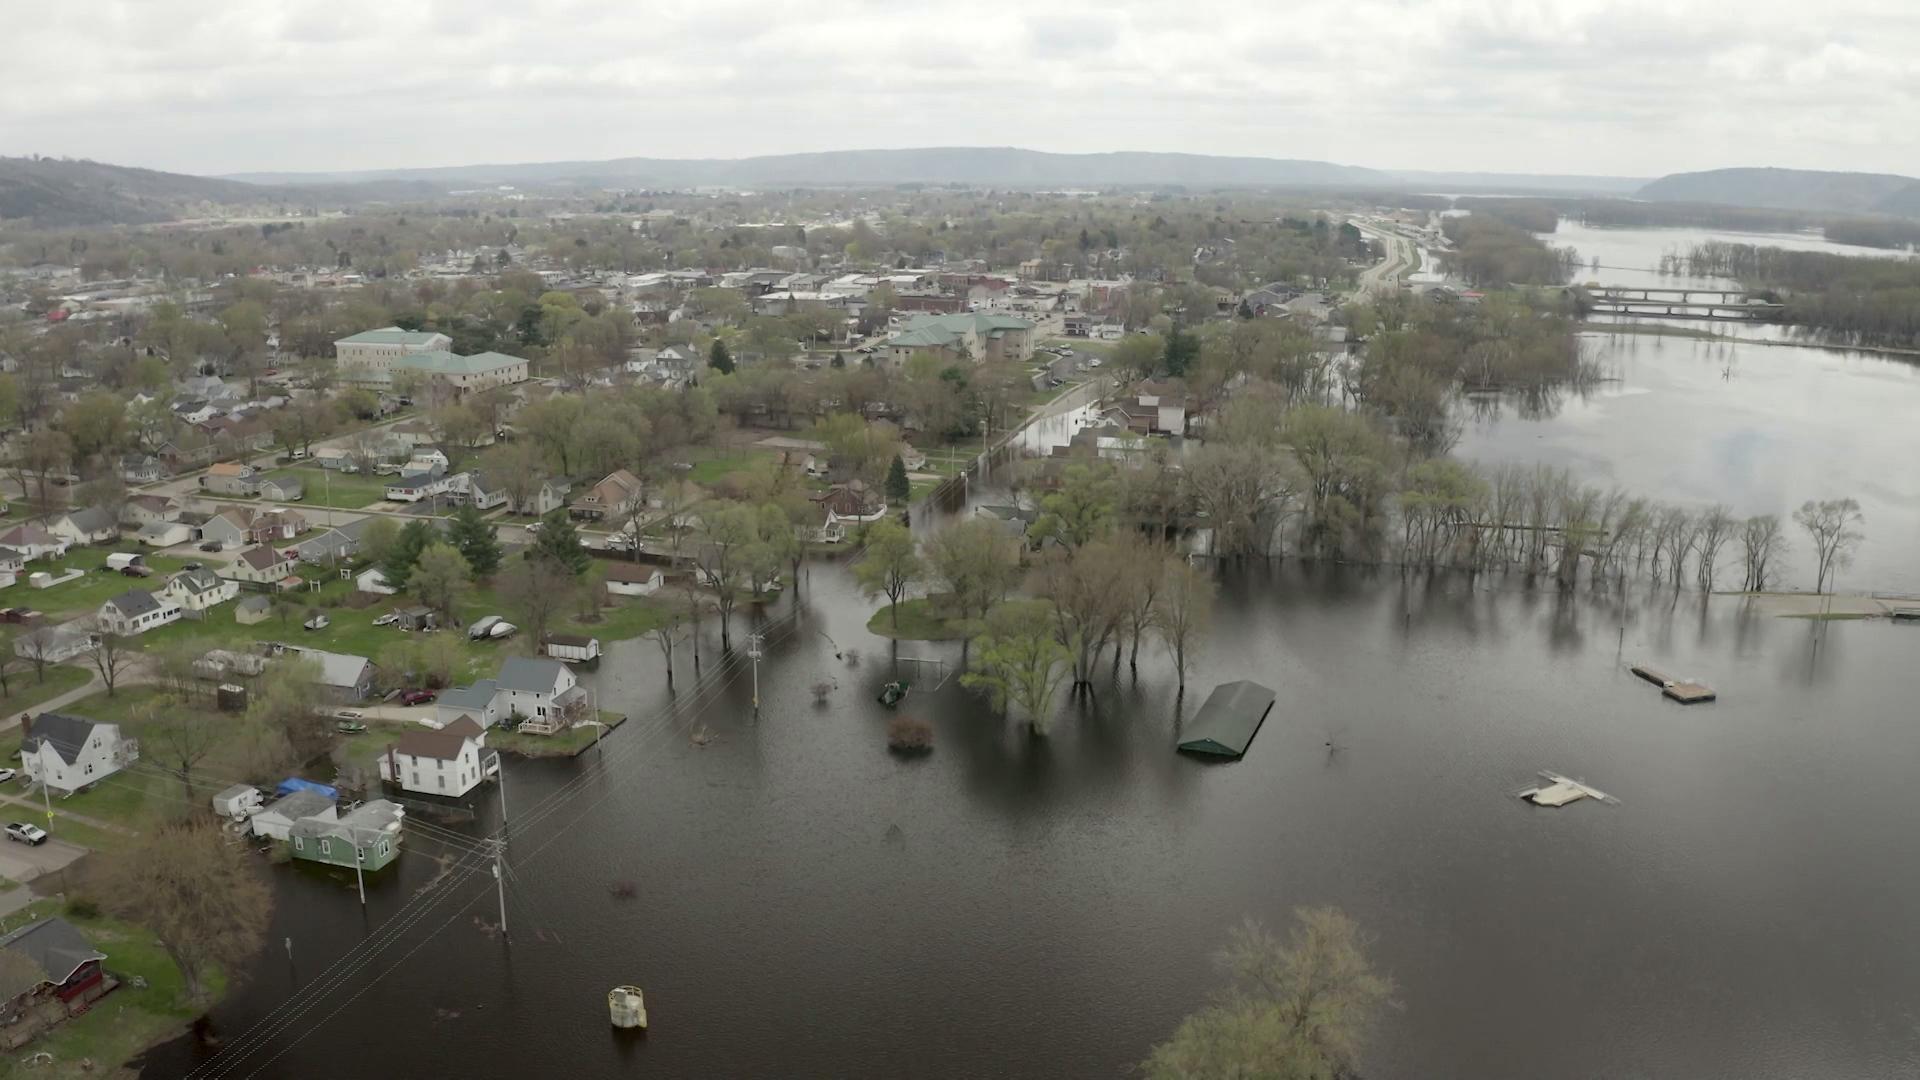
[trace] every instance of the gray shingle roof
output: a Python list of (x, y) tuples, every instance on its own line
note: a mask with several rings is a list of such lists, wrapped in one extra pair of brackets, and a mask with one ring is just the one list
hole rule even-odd
[(160, 604), (148, 590), (133, 589), (113, 597), (109, 602), (123, 617), (131, 618), (146, 614), (159, 609)]
[(437, 705), (443, 708), (478, 711), (485, 711), (500, 688), (498, 681), (491, 679), (475, 681), (470, 687), (453, 687), (441, 692), (437, 700)]
[(297, 821), (315, 814), (321, 813), (334, 806), (334, 801), (319, 793), (311, 790), (297, 790), (269, 804), (264, 811), (285, 817), (291, 821)]
[(552, 693), (566, 667), (558, 661), (543, 658), (511, 657), (502, 666), (497, 681), (500, 688), (519, 692)]
[(0, 997), (11, 998), (45, 982), (57, 985), (64, 983), (81, 967), (87, 963), (106, 959), (77, 928), (59, 917), (50, 917), (32, 922), (0, 938), (0, 949), (25, 958), (40, 972), (41, 979), (25, 985), (17, 985), (32, 977), (22, 969), (9, 984), (0, 984)]
[(21, 740), (22, 753), (36, 753), (43, 743), (51, 745), (67, 764), (75, 763), (79, 753), (89, 739), (96, 725), (94, 720), (65, 714), (48, 712), (32, 718), (29, 734)]

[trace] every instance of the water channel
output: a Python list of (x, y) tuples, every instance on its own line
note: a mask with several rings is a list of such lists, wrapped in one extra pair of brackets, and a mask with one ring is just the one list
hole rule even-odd
[[(1217, 985), (1208, 955), (1247, 916), (1283, 926), (1296, 904), (1339, 904), (1377, 936), (1372, 955), (1399, 986), (1365, 1061), (1369, 1078), (1879, 1078), (1920, 1072), (1920, 934), (1911, 915), (1920, 806), (1903, 792), (1920, 749), (1914, 627), (1767, 618), (1736, 597), (1559, 595), (1506, 576), (1429, 576), (1291, 562), (1223, 568), (1216, 622), (1183, 701), (1156, 649), (1035, 740), (922, 663), (904, 710), (934, 723), (937, 749), (917, 761), (888, 754), (876, 692), (894, 668), (842, 563), (825, 559), (786, 598), (751, 616), (768, 635), (757, 718), (747, 664), (708, 638), (699, 682), (682, 654), (678, 695), (665, 690), (659, 652), (644, 640), (616, 645), (595, 680), (603, 703), (635, 718), (577, 761), (510, 763), (509, 944), (492, 931), (496, 889), (484, 870), (435, 892), (437, 842), (421, 830), (360, 911), (350, 879), (293, 866), (271, 871), (279, 901), (268, 950), (209, 1022), (226, 1053), (183, 1038), (148, 1055), (145, 1077), (729, 1076), (1106, 1077), (1121, 1075)], [(1843, 490), (1869, 500), (1869, 543), (1853, 573), (1909, 582), (1888, 507), (1917, 500), (1876, 428), (1920, 387), (1898, 363), (1822, 351), (1625, 337), (1597, 339), (1622, 380), (1543, 419), (1484, 418), (1470, 427), (1463, 454), (1554, 461), (1646, 493), (1766, 509)], [(1171, 751), (1180, 722), (1216, 683), (1242, 677), (1275, 686), (1281, 700), (1244, 761), (1211, 767)], [(1542, 811), (1512, 797), (1544, 768), (1580, 777), (1621, 800)], [(1624, 671), (1638, 660), (1715, 685), (1719, 702), (1684, 709)], [(608, 1030), (604, 992), (627, 981), (645, 987), (653, 1030), (637, 1040)], [(901, 657), (958, 663), (959, 646), (905, 643)], [(481, 790), (469, 834), (497, 821), (497, 795)], [(837, 686), (823, 707), (807, 689), (820, 680)], [(1071, 435), (1070, 415), (1035, 439)]]

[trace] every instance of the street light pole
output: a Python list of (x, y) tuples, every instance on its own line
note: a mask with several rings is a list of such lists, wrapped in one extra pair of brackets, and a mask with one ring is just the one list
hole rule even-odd
[(752, 701), (754, 712), (758, 714), (760, 703), (760, 697), (758, 683), (758, 668), (759, 662), (763, 655), (763, 637), (759, 632), (754, 632), (749, 635), (748, 644), (748, 656), (752, 662), (753, 670), (753, 694)]

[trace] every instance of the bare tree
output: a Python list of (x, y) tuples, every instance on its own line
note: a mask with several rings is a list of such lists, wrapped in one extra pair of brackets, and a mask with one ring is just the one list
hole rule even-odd
[(1164, 569), (1166, 581), (1156, 615), (1155, 626), (1174, 658), (1179, 689), (1183, 693), (1190, 662), (1210, 620), (1216, 587), (1212, 578), (1183, 559), (1171, 555)]
[(1716, 573), (1716, 565), (1720, 552), (1733, 537), (1736, 523), (1726, 506), (1714, 505), (1700, 517), (1694, 545), (1696, 556), (1696, 580), (1701, 592), (1712, 592)]
[(1110, 541), (1096, 540), (1077, 549), (1055, 548), (1041, 560), (1033, 577), (1034, 593), (1051, 602), (1057, 640), (1071, 655), (1073, 687), (1078, 690), (1090, 687), (1097, 656), (1119, 629), (1125, 614), (1122, 598), (1113, 585), (1123, 565)]
[(90, 653), (93, 664), (103, 680), (108, 696), (112, 696), (122, 675), (137, 662), (140, 654), (136, 651), (129, 637), (100, 628), (93, 633), (94, 645)]
[(1863, 520), (1858, 501), (1850, 498), (1805, 502), (1793, 515), (1794, 521), (1806, 531), (1814, 544), (1817, 562), (1816, 592), (1823, 593), (1827, 591), (1838, 568), (1848, 564), (1863, 535), (1859, 528)]
[(1741, 533), (1744, 572), (1743, 591), (1754, 592), (1766, 590), (1769, 582), (1772, 561), (1783, 553), (1786, 547), (1786, 541), (1782, 531), (1782, 523), (1777, 514), (1751, 516), (1742, 525)]
[(543, 643), (560, 614), (572, 603), (578, 581), (553, 559), (536, 558), (523, 560), (512, 573), (504, 574), (500, 586), (500, 593), (508, 608), (520, 618), (523, 631), (534, 643)]
[(190, 803), (197, 802), (192, 780), (194, 769), (220, 746), (226, 727), (217, 712), (205, 709), (184, 709), (156, 718), (149, 714), (149, 723), (142, 726), (142, 744), (160, 768), (176, 776), (182, 783), (186, 800)]
[(107, 857), (98, 877), (98, 891), (105, 905), (116, 915), (142, 925), (160, 944), (180, 972), (190, 999), (201, 1004), (210, 998), (210, 989), (204, 980), (209, 968), (223, 968), (231, 978), (243, 973), (260, 948), (271, 913), (272, 896), (245, 847), (228, 844), (215, 823), (191, 820), (161, 825), (141, 843)]

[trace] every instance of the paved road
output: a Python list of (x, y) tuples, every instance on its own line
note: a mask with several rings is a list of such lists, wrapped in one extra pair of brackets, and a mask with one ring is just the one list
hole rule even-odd
[[(88, 849), (57, 838), (49, 838), (44, 844), (34, 846), (12, 841), (0, 841), (0, 875), (17, 882), (28, 883), (41, 876), (64, 868), (87, 854)], [(36, 806), (33, 813), (15, 813), (6, 820), (18, 820), (44, 825), (43, 817)], [(4, 894), (6, 900), (18, 899), (14, 893), (26, 894), (26, 889)], [(23, 906), (28, 897), (15, 906)], [(12, 813), (12, 807), (5, 812)]]
[(1380, 263), (1362, 272), (1359, 278), (1359, 291), (1364, 294), (1390, 293), (1399, 289), (1405, 276), (1413, 270), (1416, 262), (1415, 245), (1406, 237), (1372, 224), (1355, 221), (1356, 225), (1364, 235), (1383, 244), (1386, 250), (1386, 258)]

